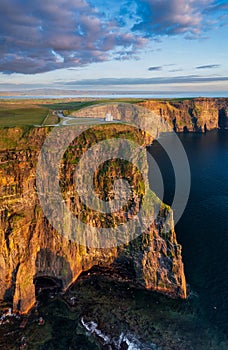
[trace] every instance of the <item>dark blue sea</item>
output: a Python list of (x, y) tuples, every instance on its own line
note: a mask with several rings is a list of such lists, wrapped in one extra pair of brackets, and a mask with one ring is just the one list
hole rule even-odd
[[(198, 296), (199, 301), (198, 310), (200, 315), (212, 324), (227, 333), (228, 331), (228, 131), (214, 131), (204, 134), (190, 133), (178, 135), (186, 151), (189, 161), (191, 173), (191, 189), (188, 203), (183, 215), (175, 227), (177, 233), (178, 241), (183, 245), (183, 257), (187, 281), (190, 286), (190, 290)], [(162, 173), (165, 185), (165, 190), (164, 201), (170, 205), (172, 204), (175, 187), (175, 178), (174, 171), (167, 155), (159, 144), (159, 142), (155, 142), (149, 149), (150, 152), (156, 160)], [(153, 190), (153, 165), (151, 165), (150, 174), (150, 182)], [(172, 135), (167, 135), (166, 138), (172, 142)]]

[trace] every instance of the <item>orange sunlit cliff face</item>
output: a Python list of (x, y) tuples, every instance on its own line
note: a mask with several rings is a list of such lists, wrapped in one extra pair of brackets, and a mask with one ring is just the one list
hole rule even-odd
[[(0, 212), (1, 264), (0, 275), (1, 281), (0, 298), (13, 301), (15, 309), (25, 312), (34, 304), (36, 297), (36, 284), (40, 278), (52, 278), (63, 291), (83, 272), (96, 265), (103, 266), (130, 266), (129, 275), (133, 282), (146, 288), (156, 290), (177, 297), (186, 298), (186, 285), (180, 247), (177, 243), (171, 209), (161, 203), (155, 195), (151, 199), (159, 208), (159, 215), (141, 235), (132, 240), (132, 232), (126, 232), (126, 244), (116, 245), (112, 248), (101, 249), (89, 248), (79, 244), (70, 237), (64, 237), (55, 230), (44, 216), (36, 191), (36, 169), (39, 152), (51, 128), (1, 128), (0, 149), (0, 193), (1, 203)], [(144, 190), (143, 181), (135, 169), (125, 164), (125, 175), (134, 190), (130, 199), (131, 211), (126, 215), (124, 210), (108, 216), (98, 215), (82, 206), (79, 198), (75, 195), (75, 190), (71, 178), (78, 160), (91, 145), (101, 140), (121, 136), (133, 138), (144, 147), (152, 143), (153, 137), (128, 125), (118, 124), (114, 127), (110, 124), (93, 127), (90, 131), (82, 133), (70, 146), (70, 153), (66, 151), (61, 168), (61, 191), (69, 209), (87, 224), (102, 227), (119, 224), (132, 219), (143, 201)], [(227, 128), (227, 99), (194, 99), (192, 100), (146, 101), (139, 104), (157, 115), (156, 132), (164, 131), (164, 120), (169, 122), (170, 127), (165, 130), (192, 131), (202, 132), (220, 127)], [(111, 196), (113, 183), (110, 179), (121, 177), (123, 164), (114, 161), (105, 164), (105, 170), (99, 169), (94, 180), (95, 188), (99, 196), (106, 200)], [(103, 117), (109, 111), (117, 121), (125, 115), (127, 121), (135, 110), (134, 105), (118, 103), (117, 104), (96, 106), (73, 113), (77, 116)], [(145, 125), (149, 121), (143, 114), (142, 119)], [(148, 164), (142, 164), (148, 173)], [(74, 195), (67, 200), (70, 193)]]
[[(39, 278), (50, 278), (64, 291), (83, 272), (95, 265), (104, 266), (129, 266), (129, 278), (136, 284), (148, 289), (156, 290), (174, 297), (186, 298), (186, 284), (180, 246), (176, 240), (172, 212), (168, 206), (163, 205), (155, 195), (151, 200), (160, 207), (159, 213), (155, 221), (146, 229), (144, 233), (132, 241), (132, 232), (126, 232), (126, 244), (104, 249), (87, 248), (59, 234), (48, 222), (44, 216), (37, 197), (36, 188), (36, 166), (38, 154), (44, 140), (51, 129), (45, 128), (35, 128), (28, 130), (22, 128), (0, 129), (1, 136), (0, 191), (1, 204), (0, 211), (0, 248), (1, 252), (0, 269), (1, 286), (0, 291), (0, 298), (13, 301), (13, 308), (26, 313), (34, 304), (37, 292), (35, 284), (39, 282)], [(94, 127), (92, 134), (82, 134), (72, 145), (71, 159), (67, 156), (61, 170), (63, 175), (62, 190), (63, 194), (72, 190), (72, 183), (68, 180), (75, 164), (72, 160), (72, 154), (76, 160), (83, 144), (84, 151), (91, 143), (91, 138), (110, 138), (114, 131), (116, 136), (130, 133), (139, 139), (144, 146), (151, 143), (152, 139), (143, 135), (127, 126), (118, 125), (113, 132), (112, 126)], [(137, 184), (140, 179), (134, 169), (128, 168), (128, 175), (131, 180), (131, 185), (137, 189), (131, 199), (135, 210), (125, 218), (123, 213), (105, 219), (110, 222), (126, 219), (130, 220), (143, 197), (143, 186)], [(104, 218), (96, 217), (81, 207), (78, 198), (74, 197), (67, 205), (88, 224), (107, 225)], [(119, 164), (111, 164), (106, 169), (108, 178), (119, 176)], [(105, 193), (108, 197), (111, 183), (106, 183)], [(99, 193), (99, 187), (102, 182), (100, 173), (100, 181), (95, 182)]]

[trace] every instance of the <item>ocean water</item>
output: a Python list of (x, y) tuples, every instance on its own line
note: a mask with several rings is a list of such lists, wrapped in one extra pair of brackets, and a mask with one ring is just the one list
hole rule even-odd
[(103, 90), (98, 91), (98, 90), (94, 91), (90, 90), (82, 91), (81, 89), (73, 94), (67, 93), (63, 94), (56, 92), (56, 94), (35, 94), (33, 95), (29, 93), (25, 95), (18, 95), (12, 92), (12, 95), (2, 95), (0, 90), (0, 99), (17, 99), (21, 100), (26, 99), (45, 99), (82, 98), (138, 98), (142, 99), (161, 98), (196, 98), (200, 96), (215, 98), (219, 96), (222, 97), (228, 97), (228, 92), (217, 92), (217, 94), (209, 92), (198, 92), (186, 91), (182, 92), (178, 91), (174, 92), (167, 91), (159, 92), (151, 90), (145, 91), (144, 92), (140, 91), (113, 91), (109, 89), (104, 92)]
[[(219, 130), (203, 134), (179, 134), (179, 137), (184, 147), (188, 157), (191, 171), (191, 188), (189, 200), (186, 208), (182, 217), (175, 227), (177, 233), (178, 241), (183, 245), (183, 257), (187, 282), (189, 283), (191, 291), (197, 295), (199, 300), (199, 313), (203, 318), (208, 320), (211, 324), (228, 333), (228, 132)], [(155, 142), (149, 149), (150, 153), (158, 163), (163, 176), (165, 187), (164, 201), (170, 205), (172, 204), (175, 187), (175, 177), (173, 168), (166, 154), (159, 144), (159, 142)], [(153, 189), (153, 163), (150, 163), (150, 184)], [(172, 135), (165, 136), (172, 142)]]

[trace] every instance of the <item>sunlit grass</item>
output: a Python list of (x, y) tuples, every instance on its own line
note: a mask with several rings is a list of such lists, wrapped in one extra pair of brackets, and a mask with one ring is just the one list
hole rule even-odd
[(38, 108), (30, 107), (28, 108), (4, 109), (0, 109), (0, 127), (6, 127), (27, 126), (32, 126), (35, 124), (42, 124), (48, 113), (48, 109), (46, 108)]

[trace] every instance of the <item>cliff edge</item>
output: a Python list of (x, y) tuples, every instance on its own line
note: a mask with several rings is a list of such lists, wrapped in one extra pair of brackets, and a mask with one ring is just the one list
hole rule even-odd
[(194, 99), (172, 100), (163, 101), (149, 100), (138, 104), (144, 107), (151, 111), (158, 114), (166, 121), (173, 126), (174, 131), (179, 132), (205, 132), (219, 128), (226, 129), (228, 128), (228, 98), (192, 98)]
[[(13, 308), (22, 312), (26, 312), (34, 305), (38, 291), (37, 287), (45, 280), (62, 290), (66, 290), (69, 285), (77, 279), (80, 274), (94, 266), (125, 266), (134, 283), (148, 289), (159, 291), (175, 297), (186, 298), (186, 284), (180, 246), (177, 242), (174, 227), (172, 212), (170, 208), (162, 203), (155, 195), (151, 193), (151, 200), (158, 209), (158, 213), (147, 227), (136, 235), (134, 231), (125, 232), (125, 243), (113, 245), (109, 248), (95, 248), (81, 245), (72, 237), (67, 237), (61, 234), (49, 223), (42, 210), (37, 193), (36, 184), (36, 169), (40, 150), (51, 128), (33, 128), (28, 130), (21, 128), (6, 128), (0, 130), (0, 298), (13, 302)], [(106, 216), (95, 213), (82, 205), (79, 196), (75, 195), (75, 191), (72, 176), (79, 158), (91, 146), (91, 142), (97, 143), (101, 140), (122, 137), (134, 139), (144, 147), (152, 142), (152, 138), (146, 135), (138, 130), (126, 125), (102, 125), (93, 127), (89, 132), (83, 133), (71, 143), (69, 149), (65, 152), (60, 169), (60, 185), (63, 197), (68, 208), (86, 224), (95, 227), (117, 226), (133, 218), (144, 201), (144, 187), (142, 178), (136, 169), (117, 160), (113, 162), (104, 164), (104, 168), (100, 168), (94, 179), (94, 185), (98, 195), (105, 201), (112, 196), (113, 188), (112, 178), (121, 178), (123, 166), (125, 170), (124, 176), (133, 188), (129, 202), (130, 211), (123, 210)], [(141, 223), (135, 226), (139, 231)], [(143, 164), (143, 168), (147, 169), (147, 164)], [(113, 147), (121, 147), (121, 143)], [(52, 214), (58, 216), (58, 212)]]
[[(168, 125), (176, 132), (204, 132), (220, 128), (223, 129), (228, 129), (228, 98), (193, 98), (191, 99), (170, 99), (162, 100), (156, 99), (152, 100), (150, 99), (135, 104), (134, 112), (138, 113), (140, 110), (138, 106), (142, 107), (142, 112), (144, 109), (145, 115), (150, 111), (160, 117), (160, 126), (162, 122), (164, 127)], [(124, 118), (127, 120), (131, 118), (132, 112), (132, 104), (127, 108), (125, 103), (112, 104), (98, 105), (91, 108), (84, 108), (78, 111), (70, 112), (72, 116), (97, 118), (104, 117), (106, 113), (111, 113), (115, 119), (120, 120)], [(164, 129), (163, 131), (168, 131)]]

